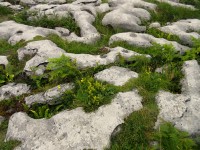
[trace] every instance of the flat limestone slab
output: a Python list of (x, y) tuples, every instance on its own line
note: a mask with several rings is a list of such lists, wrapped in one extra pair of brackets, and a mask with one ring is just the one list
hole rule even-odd
[(27, 150), (31, 149), (44, 150), (69, 150), (90, 149), (101, 150), (109, 146), (110, 141), (110, 137), (113, 132), (117, 126), (123, 123), (125, 118), (133, 112), (142, 109), (142, 97), (138, 95), (137, 91), (129, 91), (131, 92), (118, 93), (111, 103), (107, 105), (102, 106), (95, 112), (89, 113), (85, 113), (82, 108), (78, 108), (70, 111), (64, 111), (54, 116), (50, 119), (38, 119), (38, 120), (30, 118), (27, 114), (19, 112), (14, 114), (10, 119), (7, 133), (6, 137), (6, 141), (13, 139), (21, 141), (21, 145), (16, 148), (16, 150)]
[(0, 101), (6, 99), (8, 99), (14, 96), (19, 96), (23, 94), (29, 93), (30, 91), (30, 86), (26, 85), (28, 84), (18, 83), (19, 84), (15, 83), (10, 83), (6, 85), (0, 87)]
[(182, 94), (173, 94), (168, 92), (162, 91), (160, 91), (156, 98), (160, 111), (156, 125), (157, 127), (162, 121), (163, 120), (168, 121), (173, 123), (176, 127), (180, 129), (188, 132), (191, 134), (199, 134), (200, 132), (200, 68), (196, 60), (190, 60), (192, 61), (187, 61), (184, 63), (183, 70), (185, 77), (182, 82)]
[(48, 103), (49, 104), (51, 105), (59, 103), (60, 102), (55, 101), (57, 97), (58, 98), (60, 96), (66, 91), (72, 90), (74, 88), (74, 84), (72, 83), (68, 83), (66, 84), (62, 84), (57, 86), (50, 89), (45, 92), (43, 92), (33, 95), (29, 96), (25, 98), (25, 101), (28, 106), (30, 106), (35, 103), (44, 104)]
[(132, 78), (137, 78), (138, 76), (138, 74), (137, 73), (130, 70), (129, 69), (116, 66), (113, 66), (100, 72), (96, 74), (95, 73), (95, 78), (98, 80), (105, 81), (111, 84), (114, 84), (116, 86), (123, 86), (126, 82)]

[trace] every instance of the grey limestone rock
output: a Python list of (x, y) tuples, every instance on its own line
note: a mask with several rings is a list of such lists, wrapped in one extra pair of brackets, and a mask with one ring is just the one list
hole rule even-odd
[(138, 76), (138, 74), (137, 73), (130, 70), (129, 69), (116, 66), (113, 66), (100, 72), (96, 74), (95, 73), (95, 78), (98, 80), (105, 81), (111, 84), (114, 84), (116, 86), (122, 86), (129, 80), (133, 78), (137, 78)]
[(85, 113), (80, 107), (70, 111), (66, 110), (56, 115), (49, 119), (40, 119), (36, 120), (29, 117), (24, 113), (19, 112), (14, 114), (10, 119), (7, 133), (6, 137), (6, 141), (13, 139), (21, 141), (21, 145), (16, 148), (18, 150), (26, 149), (49, 150), (60, 150), (64, 149), (66, 150), (89, 149), (94, 149), (101, 150), (109, 146), (111, 136), (116, 127), (123, 123), (125, 118), (133, 112), (142, 109), (142, 98), (138, 95), (137, 91), (132, 91), (128, 92), (122, 93), (121, 92), (117, 94), (110, 104), (102, 106), (96, 111), (91, 113)]
[(168, 121), (173, 123), (176, 127), (180, 129), (188, 132), (191, 134), (199, 134), (200, 132), (200, 68), (196, 60), (190, 60), (192, 61), (187, 61), (184, 63), (183, 70), (185, 77), (182, 82), (182, 94), (172, 94), (168, 92), (162, 91), (160, 91), (156, 98), (160, 111), (156, 125), (157, 127), (162, 121), (163, 120)]
[(27, 84), (17, 83), (19, 84), (14, 83), (10, 83), (1, 87), (0, 88), (0, 101), (5, 100), (3, 99), (8, 99), (14, 96), (19, 96), (23, 94), (29, 93), (30, 92), (30, 88)]
[(63, 38), (69, 41), (74, 41), (81, 42), (89, 44), (91, 44), (95, 42), (100, 39), (101, 36), (93, 25), (93, 23), (97, 14), (97, 11), (95, 6), (91, 5), (79, 5), (77, 1), (75, 1), (75, 2), (71, 4), (55, 5), (42, 4), (34, 6), (30, 8), (29, 12), (37, 12), (38, 14), (38, 16), (46, 15), (51, 17), (52, 16), (62, 17), (63, 16), (67, 17), (67, 15), (71, 14), (75, 20), (80, 29), (80, 36), (76, 35), (73, 31), (70, 35), (62, 35), (62, 39)]
[(150, 28), (157, 28), (161, 27), (160, 23), (158, 22), (154, 22), (150, 24), (149, 27)]
[(146, 21), (150, 19), (150, 13), (146, 10), (142, 8), (134, 7), (134, 3), (135, 2), (131, 3), (128, 1), (120, 5), (115, 6), (117, 7), (112, 8), (113, 10), (105, 15), (102, 21), (102, 24), (105, 25), (110, 25), (115, 28), (118, 28), (130, 31), (139, 32), (145, 31), (146, 29), (146, 27), (145, 26), (141, 26), (141, 20), (145, 20)]
[(179, 3), (179, 0), (158, 0), (156, 1), (163, 2), (170, 4), (172, 6), (174, 6), (186, 8), (190, 9), (195, 10), (195, 7), (191, 5), (187, 5), (185, 4)]
[(9, 63), (7, 57), (8, 56), (0, 56), (0, 65), (4, 65), (5, 66)]
[(193, 44), (192, 37), (198, 39), (200, 39), (200, 34), (198, 33), (200, 30), (200, 20), (196, 19), (187, 19), (185, 20), (180, 20), (171, 24), (158, 28), (159, 29), (164, 32), (174, 35), (177, 35), (180, 39), (184, 43), (190, 46), (194, 45)]
[[(106, 65), (115, 62), (118, 58), (119, 54), (126, 59), (138, 55), (142, 55), (137, 53), (120, 47), (112, 48), (113, 49), (108, 48), (109, 52), (103, 56), (99, 55), (81, 54), (66, 53), (65, 51), (59, 48), (52, 42), (48, 40), (44, 40), (40, 41), (36, 41), (28, 43), (25, 47), (18, 50), (18, 57), (21, 61), (23, 59), (25, 55), (35, 55), (28, 61), (27, 61), (25, 66), (24, 71), (28, 72), (32, 72), (35, 67), (39, 66), (44, 63), (48, 63), (48, 59), (51, 58), (55, 58), (59, 57), (64, 54), (64, 55), (69, 57), (75, 60), (79, 68), (81, 69), (89, 67), (94, 67), (98, 65)], [(145, 55), (143, 56), (150, 57), (149, 55)]]
[(11, 3), (7, 2), (1, 2), (0, 0), (0, 6), (4, 6), (14, 10), (18, 10), (16, 11), (21, 10), (24, 8), (20, 5), (12, 5)]
[(178, 51), (183, 52), (190, 49), (189, 47), (185, 46), (182, 45), (174, 41), (169, 41), (163, 38), (155, 38), (154, 36), (147, 34), (141, 33), (128, 32), (124, 33), (119, 33), (114, 35), (110, 37), (110, 39), (109, 43), (112, 44), (114, 42), (120, 41), (124, 41), (131, 45), (133, 45), (141, 47), (148, 47), (152, 46), (152, 43), (157, 43), (161, 45), (165, 45), (166, 44), (171, 45)]
[(74, 88), (74, 85), (72, 83), (68, 83), (66, 84), (62, 84), (50, 89), (45, 92), (43, 92), (33, 95), (30, 96), (25, 98), (25, 103), (29, 106), (30, 106), (35, 103), (43, 104), (47, 104), (46, 103), (51, 105), (59, 103), (59, 102), (56, 101), (56, 97), (57, 98), (60, 96), (66, 91), (70, 90)]
[(29, 40), (33, 40), (34, 37), (39, 36), (45, 37), (46, 36), (50, 34), (55, 34), (60, 35), (60, 33), (55, 30), (39, 27), (34, 27), (21, 24), (17, 23), (13, 21), (7, 21), (0, 23), (0, 39), (3, 39), (8, 40), (9, 43), (13, 44), (13, 45), (22, 40), (29, 41)]

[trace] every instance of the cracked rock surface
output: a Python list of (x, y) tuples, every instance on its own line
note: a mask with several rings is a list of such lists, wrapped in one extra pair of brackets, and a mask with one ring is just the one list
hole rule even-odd
[(182, 83), (183, 88), (182, 90), (182, 94), (172, 94), (168, 92), (162, 91), (161, 90), (157, 96), (157, 101), (160, 111), (158, 118), (157, 125), (159, 124), (159, 123), (162, 119), (166, 121), (172, 122), (176, 127), (180, 129), (188, 132), (191, 134), (196, 134), (200, 133), (200, 80), (200, 68), (196, 60), (190, 60), (192, 61), (187, 61), (184, 63), (183, 70), (185, 77)]
[(129, 80), (133, 78), (137, 78), (138, 76), (139, 75), (135, 72), (131, 71), (128, 69), (116, 66), (113, 66), (100, 72), (96, 74), (95, 73), (95, 78), (99, 80), (109, 82), (107, 83), (113, 84), (117, 86), (122, 86)]
[(152, 43), (157, 43), (161, 45), (163, 45), (167, 44), (171, 45), (178, 51), (183, 52), (191, 48), (184, 46), (174, 41), (169, 41), (163, 38), (155, 38), (154, 36), (147, 34), (139, 33), (127, 32), (125, 33), (119, 33), (112, 36), (111, 37), (109, 42), (111, 43), (109, 44), (115, 43), (113, 42), (124, 41), (128, 43), (128, 44), (137, 46), (142, 47), (148, 47), (152, 46)]
[(109, 146), (110, 137), (112, 133), (116, 127), (124, 122), (124, 118), (134, 111), (140, 110), (142, 107), (141, 103), (142, 99), (137, 93), (137, 91), (129, 91), (131, 92), (120, 93), (116, 95), (116, 96), (110, 104), (101, 107), (95, 112), (86, 114), (81, 107), (70, 111), (64, 111), (54, 116), (50, 119), (42, 119), (36, 120), (29, 117), (24, 113), (16, 113), (10, 118), (8, 130), (6, 137), (6, 140), (15, 139), (23, 141), (21, 145), (15, 149), (33, 149), (42, 150), (46, 149), (50, 150), (61, 149), (69, 149), (73, 150), (82, 149), (96, 149), (100, 150), (104, 148)]
[[(29, 72), (33, 70), (30, 68), (32, 68), (36, 67), (48, 61), (49, 58), (54, 58), (59, 57), (63, 54), (73, 59), (75, 59), (79, 68), (93, 67), (97, 65), (106, 65), (112, 63), (114, 63), (118, 58), (119, 54), (127, 59), (133, 56), (142, 55), (140, 54), (132, 51), (119, 47), (118, 47), (110, 49), (108, 50), (111, 51), (103, 56), (99, 55), (81, 54), (66, 53), (65, 51), (59, 48), (52, 42), (48, 40), (43, 40), (45, 41), (36, 41), (28, 43), (24, 48), (18, 50), (18, 55), (19, 59), (23, 59), (25, 55), (33, 55), (35, 56), (28, 61), (27, 60), (24, 70)], [(146, 57), (150, 57), (149, 55), (145, 55)]]
[[(158, 84), (164, 81), (160, 76), (169, 74), (165, 73), (171, 69), (167, 61), (171, 60), (171, 56), (164, 52), (164, 56), (156, 56), (165, 50), (165, 44), (173, 46), (176, 52), (172, 52), (177, 60), (170, 61), (170, 65), (174, 63), (182, 63), (182, 56), (191, 50), (193, 58), (193, 52), (198, 55), (198, 50), (194, 48), (194, 43), (192, 38), (200, 39), (200, 19), (183, 19), (176, 22), (168, 22), (169, 20), (161, 22), (157, 22), (155, 15), (158, 13), (159, 2), (164, 2), (175, 7), (183, 7), (190, 12), (199, 10), (194, 6), (180, 3), (179, 0), (157, 0), (158, 3), (145, 0), (16, 0), (14, 1), (0, 0), (0, 6), (7, 7), (12, 11), (11, 15), (15, 16), (20, 12), (26, 11), (28, 17), (24, 16), (26, 21), (33, 19), (42, 19), (40, 17), (64, 19), (69, 19), (71, 22), (65, 26), (60, 19), (58, 25), (52, 25), (52, 29), (41, 27), (36, 23), (36, 27), (19, 23), (12, 20), (10, 16), (6, 14), (2, 18), (0, 13), (0, 43), (4, 44), (0, 50), (0, 123), (9, 119), (9, 123), (5, 141), (16, 140), (21, 142), (14, 150), (78, 150), (89, 149), (102, 150), (110, 146), (113, 136), (118, 136), (117, 133), (123, 131), (122, 124), (126, 129), (126, 120), (133, 113), (146, 113), (142, 109), (152, 111), (158, 104), (159, 110), (159, 114), (154, 114), (153, 119), (157, 117), (156, 128), (164, 121), (169, 121), (177, 128), (188, 132), (192, 135), (200, 135), (200, 67), (197, 60), (185, 61), (182, 69), (184, 76), (182, 83), (182, 91), (180, 94), (161, 91), (157, 92), (155, 107), (150, 109), (146, 104), (145, 96), (150, 94), (150, 100), (152, 94), (141, 92), (142, 86), (136, 84), (145, 84), (147, 76), (153, 78), (160, 79)], [(54, 70), (50, 70), (46, 69), (51, 58), (58, 58), (65, 55), (75, 62), (81, 75), (76, 77), (71, 77), (57, 81), (50, 81), (49, 77)], [(112, 99), (110, 103), (104, 103), (95, 111), (87, 113), (80, 106), (86, 107), (80, 103), (78, 98), (85, 96), (80, 87), (83, 81), (88, 76), (95, 81), (95, 90), (92, 83), (86, 81), (88, 85), (86, 89), (89, 94), (97, 89), (97, 93), (89, 95), (96, 101), (101, 104), (97, 98), (106, 95), (111, 95)], [(16, 104), (17, 108), (2, 109), (2, 103), (9, 99), (13, 100), (14, 96), (20, 99)], [(155, 42), (164, 48), (157, 48), (158, 52), (148, 52), (145, 48), (153, 46)], [(65, 98), (71, 100), (70, 104), (65, 107), (61, 101), (67, 92), (71, 93)], [(103, 86), (111, 86), (107, 93), (98, 93), (98, 87)], [(8, 68), (15, 71), (13, 79), (9, 79), (9, 72), (6, 72)], [(50, 113), (51, 118), (44, 119), (48, 114), (43, 116), (40, 108), (45, 109), (45, 113)], [(36, 118), (44, 118), (42, 119), (33, 119), (35, 114), (30, 115), (30, 111), (40, 114)], [(62, 78), (62, 72), (55, 77)], [(153, 92), (144, 86), (144, 89), (148, 92)], [(20, 65), (13, 69), (15, 63)], [(157, 61), (156, 58), (161, 59), (162, 63)], [(28, 111), (21, 107), (27, 106)], [(144, 56), (135, 59), (134, 56)], [(176, 72), (173, 78), (170, 83), (174, 81)], [(158, 68), (154, 71), (154, 64)], [(45, 19), (43, 23), (49, 23)], [(151, 120), (153, 125), (152, 130), (155, 122)], [(63, 69), (68, 70), (69, 66)], [(43, 38), (34, 38), (39, 36)], [(77, 52), (75, 47), (77, 43)], [(85, 103), (94, 103), (89, 101)], [(65, 108), (71, 108), (67, 111)], [(33, 106), (37, 106), (36, 110)], [(43, 24), (40, 26), (47, 26)], [(148, 77), (147, 81), (150, 82)]]
[(25, 98), (25, 103), (29, 106), (30, 106), (35, 103), (43, 104), (47, 104), (45, 103), (52, 105), (58, 103), (55, 99), (60, 97), (63, 93), (74, 88), (74, 85), (71, 83), (67, 83), (69, 84), (62, 84), (50, 89), (45, 92), (43, 92), (33, 95), (30, 96)]
[(30, 91), (29, 86), (27, 84), (17, 83), (19, 84), (14, 83), (10, 83), (1, 87), (0, 88), (0, 101), (5, 100), (3, 99), (8, 99), (15, 96), (19, 96), (23, 94), (29, 93)]
[(193, 37), (197, 39), (200, 39), (200, 36), (198, 32), (199, 32), (200, 28), (200, 20), (196, 19), (187, 19), (185, 20), (180, 20), (169, 25), (158, 28), (159, 29), (164, 32), (176, 35), (180, 38), (181, 41), (182, 39), (182, 42), (190, 46), (194, 45), (193, 44), (191, 36), (192, 37)]

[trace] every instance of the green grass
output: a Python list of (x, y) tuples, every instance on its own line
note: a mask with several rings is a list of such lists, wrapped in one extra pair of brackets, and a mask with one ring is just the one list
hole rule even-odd
[(13, 11), (9, 8), (4, 6), (0, 6), (0, 23), (4, 21), (9, 20), (9, 16), (13, 14)]
[(194, 7), (199, 9), (200, 7), (200, 1), (198, 0), (179, 0), (180, 3), (188, 4), (189, 5), (193, 5)]
[(200, 10), (192, 10), (187, 8), (172, 6), (166, 3), (156, 2), (158, 1), (152, 0), (148, 0), (146, 1), (153, 2), (158, 5), (157, 6), (156, 11), (150, 11), (151, 13), (151, 22), (158, 22), (162, 24), (160, 25), (166, 25), (167, 22), (175, 22), (182, 19), (191, 19), (195, 18), (196, 19), (200, 19)]
[(4, 121), (0, 126), (0, 150), (13, 150), (16, 146), (20, 144), (20, 142), (16, 141), (11, 141), (13, 140), (6, 142), (4, 142), (4, 141), (6, 134), (8, 125), (8, 121)]
[(154, 28), (147, 28), (146, 33), (147, 33), (154, 36), (154, 37), (159, 38), (163, 38), (169, 41), (175, 41), (179, 43), (183, 44), (185, 43), (181, 43), (181, 41), (179, 37), (175, 35), (170, 34), (163, 32), (158, 29)]

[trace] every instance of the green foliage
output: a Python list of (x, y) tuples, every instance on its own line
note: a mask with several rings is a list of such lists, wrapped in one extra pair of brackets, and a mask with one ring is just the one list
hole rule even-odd
[(12, 82), (14, 77), (14, 74), (10, 74), (5, 70), (3, 66), (0, 65), (0, 86), (8, 82)]
[[(169, 4), (161, 2), (155, 2), (157, 5), (156, 11), (151, 11), (151, 21), (154, 22), (156, 21), (162, 23), (160, 24), (164, 25), (168, 22), (175, 22), (182, 19), (193, 19), (191, 18), (199, 19), (200, 17), (200, 10), (194, 10), (182, 7), (172, 6)], [(148, 0), (151, 1), (153, 0)]]
[(52, 116), (49, 111), (51, 110), (48, 108), (48, 105), (44, 105), (42, 106), (38, 106), (37, 105), (36, 110), (30, 109), (32, 110), (29, 110), (31, 114), (32, 112), (33, 118), (37, 119), (44, 118), (48, 118), (52, 117)]
[(83, 106), (86, 111), (92, 111), (96, 109), (103, 104), (109, 103), (111, 98), (117, 91), (115, 87), (107, 84), (105, 84), (95, 80), (94, 78), (90, 77), (85, 77), (76, 82), (77, 88), (77, 92), (75, 96), (76, 101), (82, 106)]
[(198, 0), (179, 0), (180, 3), (189, 4), (187, 5), (192, 5), (197, 8), (199, 9), (200, 7), (200, 1)]
[(122, 57), (120, 55), (119, 61), (115, 64), (122, 67), (128, 68), (138, 73), (140, 73), (148, 69), (148, 65), (149, 66), (151, 62), (151, 58), (148, 58), (142, 55), (140, 56), (134, 56), (130, 58), (127, 60), (126, 60)]
[(8, 125), (8, 121), (4, 121), (0, 126), (0, 150), (13, 150), (16, 146), (20, 144), (20, 142), (11, 140), (12, 141), (4, 142), (4, 141), (6, 134)]
[(159, 143), (159, 149), (168, 150), (190, 150), (194, 149), (195, 143), (191, 138), (190, 140), (188, 133), (181, 131), (175, 128), (172, 124), (168, 123), (166, 123), (161, 125), (158, 132), (155, 136), (155, 138)]
[(190, 60), (194, 60), (194, 59), (198, 61), (199, 65), (200, 63), (200, 40), (198, 39), (193, 39), (194, 45), (194, 46), (191, 50), (187, 51), (186, 52), (182, 57), (182, 60), (185, 61)]
[(121, 129), (121, 131), (115, 136), (111, 138), (111, 144), (110, 148), (107, 149), (109, 150), (150, 150), (151, 148), (150, 143), (152, 140), (153, 135), (154, 131), (153, 127), (154, 127), (156, 119), (157, 119), (156, 116), (158, 112), (157, 108), (152, 105), (150, 107), (150, 105), (147, 107), (145, 107), (139, 111), (133, 113), (128, 117), (126, 119), (124, 124), (122, 124)]
[(55, 101), (58, 103), (54, 105), (42, 104), (35, 104), (29, 108), (28, 106), (24, 105), (24, 107), (26, 111), (31, 117), (36, 119), (47, 118), (47, 119), (50, 118), (55, 115), (59, 112), (63, 110), (73, 108), (73, 102), (75, 98), (74, 93), (74, 91), (67, 91), (58, 98), (55, 98)]
[(179, 43), (181, 42), (178, 36), (170, 34), (163, 32), (156, 28), (148, 28), (146, 32), (149, 34), (153, 35), (154, 37), (167, 39), (167, 40), (171, 41), (175, 41)]
[(49, 74), (50, 77), (49, 78), (50, 81), (59, 81), (57, 82), (65, 80), (66, 81), (67, 79), (70, 80), (76, 77), (80, 76), (80, 72), (77, 68), (76, 63), (75, 61), (70, 59), (71, 58), (64, 56), (66, 55), (63, 55), (59, 58), (57, 58), (49, 59), (49, 62), (46, 69), (50, 71)]
[[(20, 23), (32, 26), (38, 27), (42, 27), (54, 29), (56, 27), (63, 27), (68, 29), (72, 32), (74, 32), (79, 35), (80, 34), (80, 30), (75, 21), (71, 16), (63, 17), (53, 16), (49, 17), (45, 15), (41, 16), (38, 17), (33, 14), (28, 13), (25, 9), (24, 11), (20, 12), (11, 18), (14, 20), (19, 23)], [(32, 14), (33, 16), (33, 18), (29, 19), (29, 18)]]
[(0, 6), (0, 17), (5, 16), (7, 16), (14, 13), (13, 12), (10, 8), (4, 6)]

